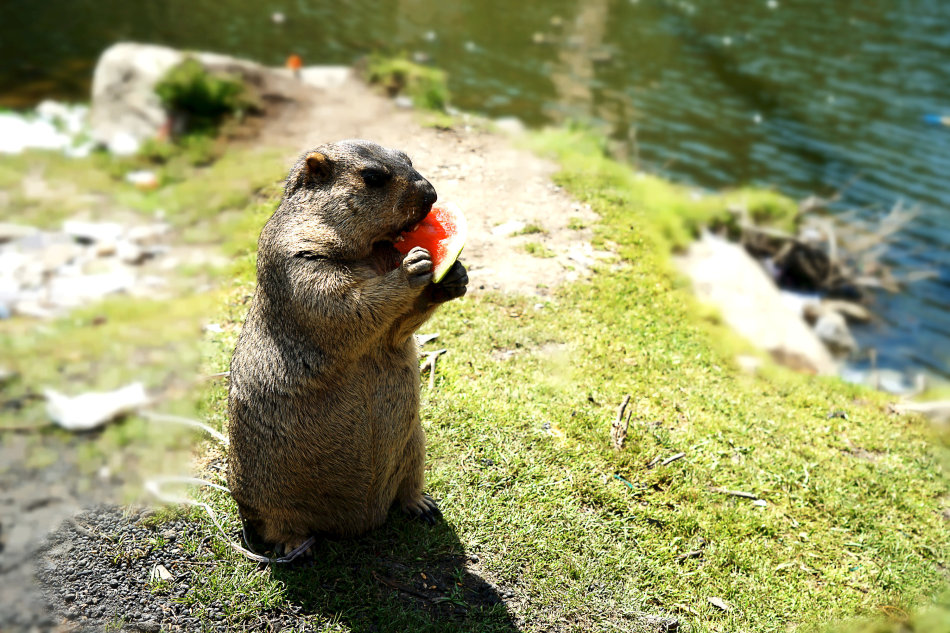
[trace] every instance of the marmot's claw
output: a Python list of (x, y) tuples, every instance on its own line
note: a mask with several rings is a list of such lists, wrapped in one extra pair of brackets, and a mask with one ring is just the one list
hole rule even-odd
[(419, 500), (410, 503), (405, 506), (406, 511), (414, 517), (423, 521), (430, 525), (434, 525), (443, 517), (436, 501), (430, 495), (424, 494)]
[(432, 278), (432, 262), (430, 253), (425, 249), (421, 247), (414, 247), (404, 258), (401, 265), (407, 276), (410, 287), (416, 288), (424, 286), (430, 282)]

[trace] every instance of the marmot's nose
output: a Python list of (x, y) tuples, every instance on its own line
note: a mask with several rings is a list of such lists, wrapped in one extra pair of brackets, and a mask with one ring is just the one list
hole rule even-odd
[(423, 179), (419, 184), (422, 190), (423, 198), (423, 204), (426, 206), (431, 206), (437, 199), (437, 193), (432, 185), (427, 180)]

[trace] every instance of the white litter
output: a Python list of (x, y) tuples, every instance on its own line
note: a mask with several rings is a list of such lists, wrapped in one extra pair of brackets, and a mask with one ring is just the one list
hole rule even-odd
[(64, 429), (75, 431), (82, 431), (94, 429), (124, 414), (149, 404), (149, 399), (142, 382), (136, 382), (111, 392), (89, 392), (74, 397), (68, 396), (51, 389), (44, 390), (47, 401), (47, 412), (52, 421)]

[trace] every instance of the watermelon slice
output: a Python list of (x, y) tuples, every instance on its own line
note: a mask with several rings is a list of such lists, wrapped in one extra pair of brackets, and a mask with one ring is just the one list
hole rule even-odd
[(417, 245), (426, 248), (430, 254), (433, 262), (433, 282), (438, 283), (443, 279), (458, 257), (464, 245), (467, 232), (467, 221), (458, 206), (450, 202), (434, 204), (429, 213), (412, 232), (403, 233), (393, 246), (404, 255)]

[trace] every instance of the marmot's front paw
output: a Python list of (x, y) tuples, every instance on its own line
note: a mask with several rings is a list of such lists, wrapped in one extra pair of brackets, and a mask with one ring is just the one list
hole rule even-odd
[(410, 287), (415, 288), (424, 286), (432, 280), (432, 268), (433, 266), (430, 253), (425, 248), (416, 246), (405, 257), (402, 262), (401, 266), (407, 277)]
[(468, 278), (467, 271), (460, 261), (456, 261), (443, 279), (438, 283), (433, 285), (431, 291), (431, 298), (434, 303), (440, 303), (461, 297), (465, 294), (467, 290)]

